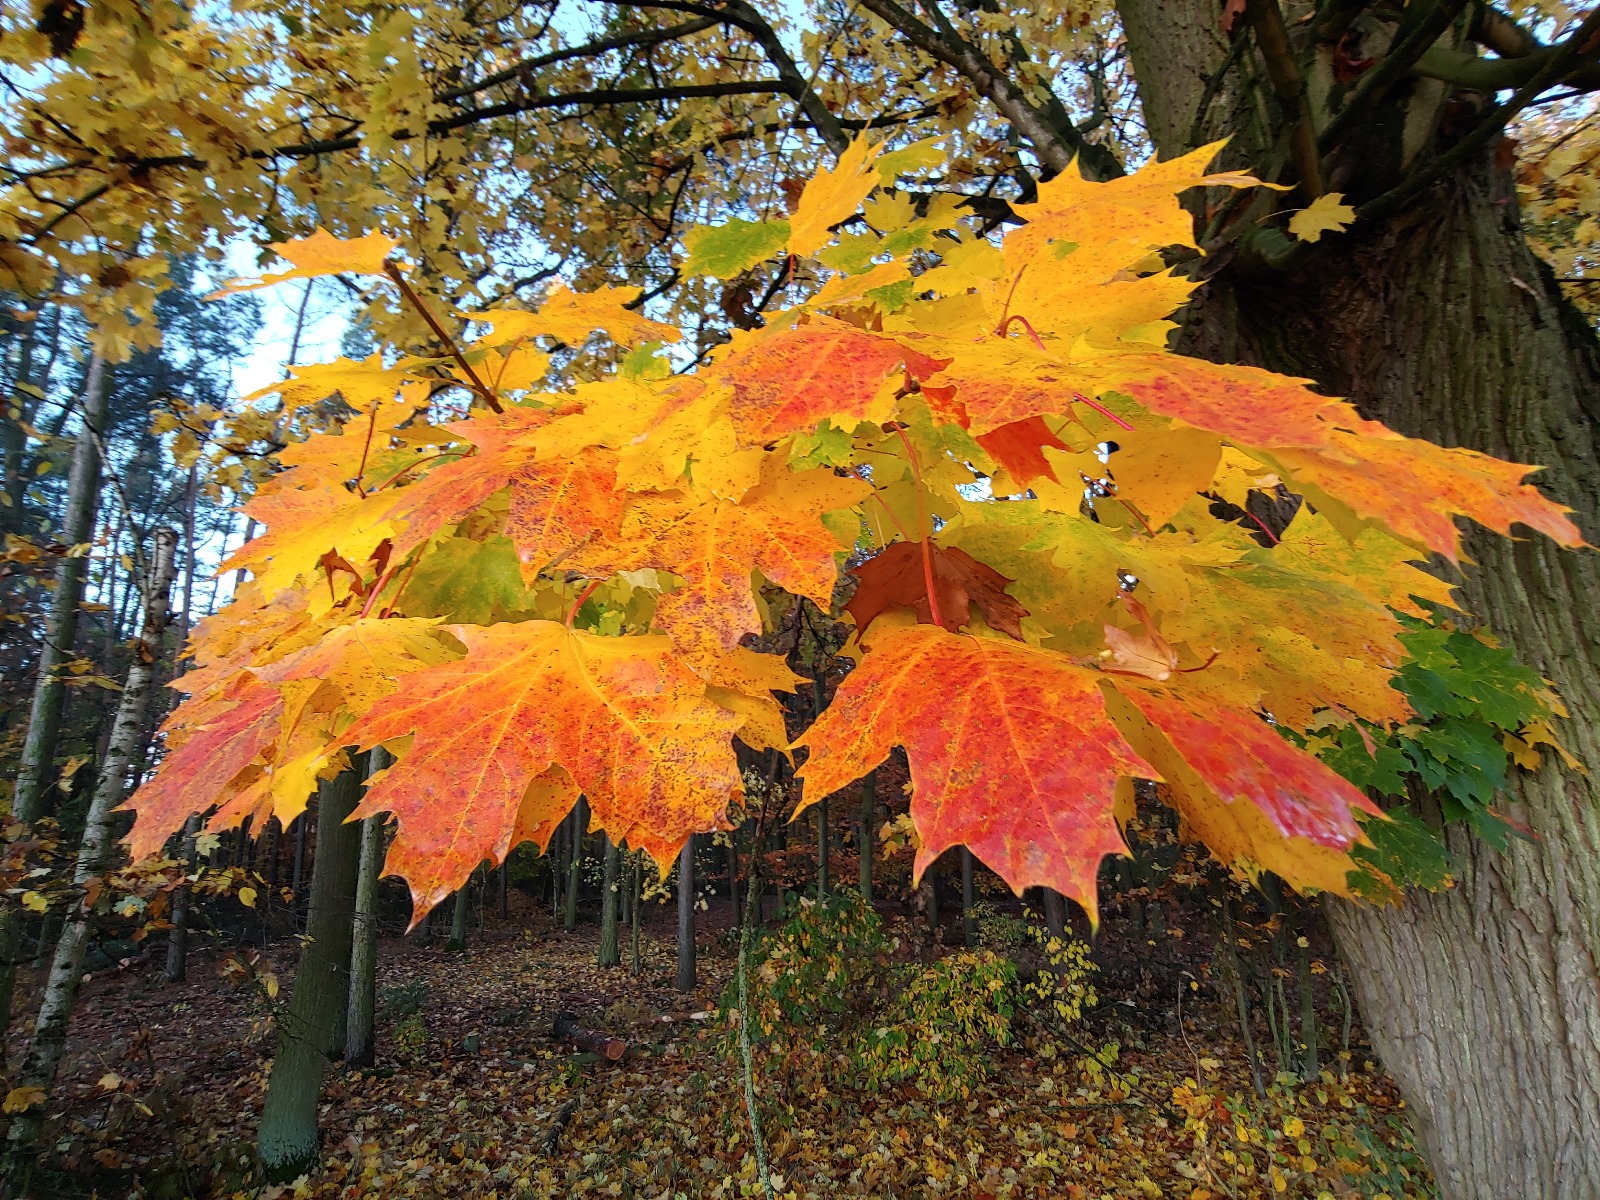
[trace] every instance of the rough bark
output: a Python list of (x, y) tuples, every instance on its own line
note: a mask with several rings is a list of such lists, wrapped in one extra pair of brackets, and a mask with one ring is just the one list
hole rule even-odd
[[(57, 672), (74, 654), (78, 616), (88, 564), (87, 557), (68, 555), (59, 560), (38, 665), (27, 730), (20, 757), (11, 806), (12, 819), (31, 824), (42, 817), (61, 722), (65, 688)], [(99, 434), (106, 423), (113, 369), (97, 354), (90, 361), (81, 396), (83, 428), (75, 441), (68, 479), (66, 510), (61, 536), (68, 547), (87, 543), (93, 535), (100, 479)], [(20, 955), (20, 921), (14, 905), (0, 909), (0, 1036), (9, 1025), (15, 981), (15, 965)]]
[(307, 922), (308, 939), (302, 951), (290, 1002), (279, 1023), (279, 1045), (271, 1070), (258, 1133), (258, 1150), (268, 1182), (286, 1182), (315, 1167), (318, 1157), (318, 1111), (323, 1072), (332, 1032), (347, 1003), (353, 917), (360, 843), (360, 825), (345, 823), (356, 803), (362, 773), (355, 767), (320, 785), (316, 853), (313, 866)]
[(598, 955), (598, 965), (602, 967), (614, 967), (620, 965), (619, 935), (619, 849), (608, 835), (602, 835), (604, 839), (601, 927)]
[[(1372, 1043), (1398, 1081), (1444, 1200), (1592, 1196), (1600, 1171), (1600, 900), (1600, 810), (1595, 783), (1552, 761), (1515, 779), (1503, 807), (1532, 833), (1499, 854), (1455, 829), (1448, 836), (1459, 869), (1455, 888), (1438, 894), (1410, 893), (1398, 907), (1375, 909), (1330, 901), (1328, 909)], [(1221, 361), (1245, 361), (1308, 377), (1405, 433), (1547, 467), (1537, 481), (1573, 509), (1590, 542), (1600, 539), (1600, 350), (1529, 250), (1518, 226), (1514, 190), (1486, 146), (1406, 203), (1320, 244), (1283, 274), (1255, 269), (1245, 253), (1223, 267), (1187, 315), (1180, 348)], [(1593, 553), (1564, 553), (1537, 536), (1518, 542), (1475, 533), (1467, 544), (1473, 567), (1464, 594), (1469, 609), (1555, 684), (1574, 717), (1561, 731), (1580, 761), (1600, 764), (1600, 561)], [(1261, 98), (1259, 66), (1245, 53), (1236, 92), (1214, 103), (1210, 124), (1193, 119), (1210, 74), (1228, 53), (1210, 3), (1119, 2), (1152, 133), (1164, 158), (1177, 152), (1186, 125), (1206, 136), (1260, 122), (1229, 150), (1248, 166), (1282, 161), (1283, 114)], [(1330, 164), (1329, 183), (1359, 206), (1478, 126), (1486, 101), (1402, 76), (1363, 117)], [(1278, 159), (1266, 151), (1276, 127)]]
[[(160, 530), (155, 534), (142, 630), (119, 700), (114, 726), (86, 819), (74, 874), (74, 886), (84, 888), (107, 869), (115, 840), (113, 811), (123, 800), (130, 768), (143, 732), (145, 715), (166, 622), (177, 535), (173, 530)], [(70, 914), (58, 941), (30, 1043), (20, 1069), (17, 1086), (34, 1086), (50, 1093), (64, 1048), (67, 1028), (80, 983), (90, 935), (88, 913), (81, 905)], [(44, 1108), (41, 1103), (15, 1116), (8, 1131), (4, 1178), (7, 1195), (26, 1195), (26, 1178), (43, 1121)]]
[(692, 992), (697, 984), (694, 906), (695, 902), (694, 864), (693, 860), (695, 837), (691, 834), (679, 856), (678, 885), (678, 944), (675, 986), (678, 991), (684, 993)]

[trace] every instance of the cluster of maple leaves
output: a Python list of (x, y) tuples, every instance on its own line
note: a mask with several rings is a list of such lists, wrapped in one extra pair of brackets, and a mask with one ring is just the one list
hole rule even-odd
[[(389, 746), (399, 762), (371, 782), (357, 815), (389, 811), (400, 821), (386, 869), (408, 879), (419, 914), (524, 839), (544, 844), (581, 792), (605, 832), (666, 862), (692, 832), (723, 828), (741, 785), (732, 742), (789, 751), (775, 692), (798, 683), (782, 657), (748, 649), (786, 593), (830, 609), (845, 556), (863, 553), (850, 672), (829, 708), (801, 738), (806, 804), (847, 786), (901, 745), (910, 759), (919, 872), (951, 845), (965, 844), (1015, 889), (1046, 884), (1094, 910), (1098, 863), (1119, 850), (1134, 777), (1163, 781), (1188, 830), (1246, 874), (1268, 867), (1296, 886), (1345, 892), (1350, 850), (1376, 811), (1360, 791), (1272, 728), (1404, 720), (1398, 615), (1450, 602), (1450, 588), (1415, 564), (1430, 552), (1459, 559), (1459, 514), (1505, 533), (1519, 521), (1570, 546), (1582, 539), (1562, 510), (1523, 481), (1530, 468), (1401, 436), (1293, 379), (1170, 353), (1168, 318), (1196, 285), (1162, 266), (1158, 249), (1193, 244), (1184, 188), (1253, 186), (1248, 177), (1204, 174), (1215, 147), (1100, 185), (1067, 172), (1043, 186), (1004, 238), (983, 237), (950, 200), (917, 210), (893, 180), (930, 160), (926, 146), (881, 156), (863, 140), (806, 186), (788, 221), (736, 222), (692, 234), (686, 271), (730, 278), (775, 255), (815, 258), (832, 274), (811, 299), (735, 336), (698, 369), (674, 374), (676, 330), (632, 311), (633, 291), (550, 292), (539, 310), (469, 314), (481, 334), (442, 356), (304, 366), (275, 391), (289, 412), (338, 394), (352, 412), (340, 429), (291, 446), (246, 509), (268, 529), (224, 565), (252, 573), (230, 607), (200, 626), (160, 770), (132, 799), (134, 854), (155, 852), (191, 812), (211, 810), (210, 828), (295, 816), (352, 747)], [(384, 274), (408, 290), (383, 235), (342, 242), (324, 234), (274, 247), (296, 268), (238, 288), (334, 272)], [(600, 336), (629, 351), (609, 377), (555, 386), (549, 351)], [(1308, 500), (1279, 538), (1216, 515), (1279, 483)]]

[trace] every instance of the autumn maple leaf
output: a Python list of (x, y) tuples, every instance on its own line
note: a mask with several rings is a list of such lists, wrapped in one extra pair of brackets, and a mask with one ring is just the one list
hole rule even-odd
[[(931, 570), (942, 625), (956, 631), (970, 623), (972, 607), (977, 606), (989, 627), (1021, 641), (1020, 620), (1029, 613), (1004, 590), (1012, 581), (958, 548), (915, 542), (894, 542), (850, 572), (860, 583), (851, 600), (845, 606), (862, 635), (878, 615), (894, 607), (910, 607), (920, 622), (934, 624), (928, 593), (927, 570)], [(925, 565), (923, 553), (925, 546), (929, 557)]]

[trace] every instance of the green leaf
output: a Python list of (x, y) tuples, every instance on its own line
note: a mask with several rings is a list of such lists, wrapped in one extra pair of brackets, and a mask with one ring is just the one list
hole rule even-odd
[(686, 234), (684, 242), (690, 254), (683, 271), (687, 277), (709, 275), (719, 279), (728, 279), (781, 252), (789, 239), (790, 227), (788, 220), (756, 222), (735, 218), (720, 226), (695, 228)]
[(1349, 882), (1356, 895), (1378, 902), (1393, 897), (1377, 872), (1401, 886), (1414, 886), (1437, 892), (1451, 884), (1453, 864), (1440, 836), (1409, 808), (1403, 806), (1387, 812), (1388, 820), (1366, 820), (1363, 829), (1372, 845), (1352, 847), (1351, 855), (1364, 868), (1351, 874)]
[(409, 611), (440, 615), (449, 621), (480, 625), (491, 624), (524, 607), (525, 591), (515, 545), (510, 539), (499, 535), (482, 542), (463, 537), (445, 538), (429, 548), (403, 592), (401, 606)]

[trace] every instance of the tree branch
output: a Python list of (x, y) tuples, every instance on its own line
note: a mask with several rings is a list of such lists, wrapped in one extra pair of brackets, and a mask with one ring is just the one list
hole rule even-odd
[(1405, 180), (1357, 209), (1357, 218), (1363, 220), (1378, 220), (1395, 211), (1402, 204), (1485, 148), (1502, 133), (1507, 123), (1544, 89), (1562, 78), (1575, 63), (1586, 61), (1592, 63), (1600, 53), (1600, 7), (1596, 7), (1580, 24), (1544, 61), (1544, 65), (1507, 100), (1493, 109), (1477, 126), (1450, 149), (1415, 171)]
[(904, 35), (915, 47), (958, 72), (997, 107), (1031, 145), (1035, 152), (1054, 174), (1066, 170), (1078, 156), (1090, 177), (1102, 179), (1123, 175), (1122, 167), (1107, 149), (1086, 143), (1074, 126), (1055, 129), (1010, 80), (997, 70), (977, 49), (951, 31), (947, 35), (935, 30), (894, 0), (861, 0), (861, 5)]
[(1445, 31), (1465, 6), (1466, 0), (1445, 0), (1437, 5), (1409, 32), (1398, 39), (1381, 61), (1367, 71), (1348, 95), (1341, 109), (1321, 133), (1318, 143), (1324, 150), (1332, 146), (1372, 110), (1391, 86), (1410, 71)]
[(1289, 132), (1291, 154), (1302, 189), (1311, 200), (1325, 191), (1314, 123), (1305, 81), (1290, 45), (1281, 10), (1276, 0), (1246, 0), (1246, 10), (1274, 90), (1295, 117)]

